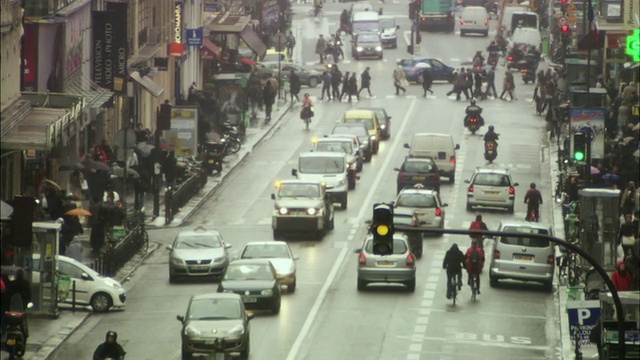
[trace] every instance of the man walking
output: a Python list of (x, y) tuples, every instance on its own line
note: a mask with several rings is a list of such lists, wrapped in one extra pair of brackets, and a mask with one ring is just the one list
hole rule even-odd
[(493, 91), (493, 98), (494, 98), (498, 97), (497, 92), (495, 86), (495, 66), (492, 66), (488, 72), (487, 73), (487, 78), (486, 76), (487, 84), (486, 96), (492, 96), (490, 95)]
[(363, 72), (361, 75), (361, 86), (359, 90), (358, 91), (358, 98), (360, 93), (363, 89), (367, 89), (370, 98), (372, 97), (371, 90), (370, 92), (370, 87), (371, 77), (369, 72), (371, 67), (367, 67)]
[(265, 106), (265, 110), (266, 114), (265, 123), (268, 123), (271, 119), (272, 107), (275, 102), (275, 99), (277, 95), (279, 85), (277, 80), (273, 77), (269, 77), (266, 81), (263, 93), (263, 97)]
[(352, 95), (356, 97), (359, 102), (359, 98), (357, 81), (356, 74), (355, 72), (352, 72), (350, 79), (349, 77), (348, 86), (348, 92), (349, 96), (348, 100), (350, 104), (353, 100), (351, 99)]
[(322, 34), (320, 34), (318, 39), (316, 45), (315, 53), (319, 55), (320, 60), (320, 64), (324, 64), (324, 55), (327, 45), (326, 40), (324, 39)]
[(331, 70), (332, 75), (331, 79), (331, 83), (332, 93), (333, 99), (339, 101), (340, 99), (340, 86), (342, 77), (342, 73), (340, 71), (337, 66), (333, 66)]
[(399, 91), (402, 90), (403, 92), (403, 96), (406, 92), (406, 88), (404, 87), (407, 82), (406, 76), (404, 73), (402, 66), (399, 63), (396, 68), (393, 72), (394, 85), (396, 90), (396, 95), (399, 95)]
[(349, 84), (350, 72), (346, 71), (344, 76), (342, 80), (342, 90), (340, 94), (340, 100), (341, 102), (345, 95), (348, 95), (349, 91)]
[(293, 60), (293, 51), (296, 44), (296, 40), (292, 32), (293, 31), (289, 31), (289, 34), (287, 35), (285, 44), (287, 49), (288, 54), (291, 60)]
[(295, 96), (296, 101), (300, 102), (298, 95), (301, 89), (301, 83), (299, 77), (296, 72), (292, 68), (291, 73), (289, 80), (290, 86), (290, 92), (291, 102), (293, 102)]
[(433, 82), (433, 78), (431, 72), (427, 70), (424, 70), (421, 75), (422, 81), (422, 85), (424, 92), (422, 96), (426, 98), (428, 91), (432, 96), (434, 93), (431, 89), (431, 87)]
[(325, 92), (328, 100), (331, 100), (331, 90), (330, 92), (331, 86), (331, 82), (332, 78), (330, 73), (327, 71), (323, 71), (322, 78), (323, 84), (322, 89), (321, 96), (320, 100), (324, 100)]

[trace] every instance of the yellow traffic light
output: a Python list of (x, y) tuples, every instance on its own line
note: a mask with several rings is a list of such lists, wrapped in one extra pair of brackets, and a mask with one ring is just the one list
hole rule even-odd
[(383, 236), (387, 235), (389, 232), (389, 228), (387, 225), (381, 224), (377, 226), (375, 230), (378, 235)]

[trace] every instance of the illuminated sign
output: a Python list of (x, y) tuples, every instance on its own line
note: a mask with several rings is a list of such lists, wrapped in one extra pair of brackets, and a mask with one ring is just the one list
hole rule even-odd
[(178, 44), (182, 43), (182, 35), (181, 37), (182, 31), (182, 8), (183, 6), (181, 2), (177, 2), (175, 3), (174, 14), (174, 20), (175, 25), (174, 32), (174, 43)]
[(626, 47), (626, 54), (632, 56), (634, 61), (640, 61), (640, 29), (635, 29), (632, 35), (627, 36)]

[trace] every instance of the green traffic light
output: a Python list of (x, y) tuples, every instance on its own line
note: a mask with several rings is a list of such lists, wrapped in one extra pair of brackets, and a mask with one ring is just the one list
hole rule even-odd
[(585, 153), (583, 152), (578, 151), (574, 153), (574, 159), (577, 161), (581, 161), (585, 160)]

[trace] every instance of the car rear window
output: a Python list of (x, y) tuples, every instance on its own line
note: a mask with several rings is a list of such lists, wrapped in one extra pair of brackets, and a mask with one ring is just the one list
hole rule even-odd
[(365, 127), (357, 126), (337, 126), (333, 128), (332, 134), (348, 134), (355, 135), (359, 137), (368, 137), (368, 133)]
[[(545, 248), (550, 246), (549, 241), (542, 239), (522, 237), (512, 237), (502, 236), (499, 241), (504, 244), (532, 247)], [(541, 234), (548, 234), (548, 231), (543, 229), (537, 229), (514, 227), (506, 227), (501, 230), (504, 232), (516, 232)]]
[(407, 207), (436, 207), (436, 201), (434, 196), (425, 194), (409, 193), (404, 193), (399, 196), (396, 202), (396, 206)]
[(339, 152), (341, 153), (352, 154), (353, 150), (350, 142), (321, 142), (317, 144), (316, 149), (318, 151)]
[[(400, 255), (405, 253), (408, 251), (407, 244), (405, 241), (398, 239), (394, 239), (393, 248), (393, 253), (396, 255)], [(365, 249), (367, 253), (373, 253), (373, 242), (370, 238), (365, 245)]]
[(474, 185), (495, 186), (510, 186), (509, 176), (501, 174), (488, 174), (480, 173), (476, 175), (476, 176), (473, 182)]
[(349, 118), (344, 120), (344, 123), (360, 123), (364, 124), (368, 131), (369, 130), (373, 129), (373, 120), (369, 118), (368, 119), (362, 118)]
[(434, 170), (433, 164), (430, 163), (425, 161), (409, 161), (405, 163), (404, 167), (404, 171), (407, 172), (433, 172)]

